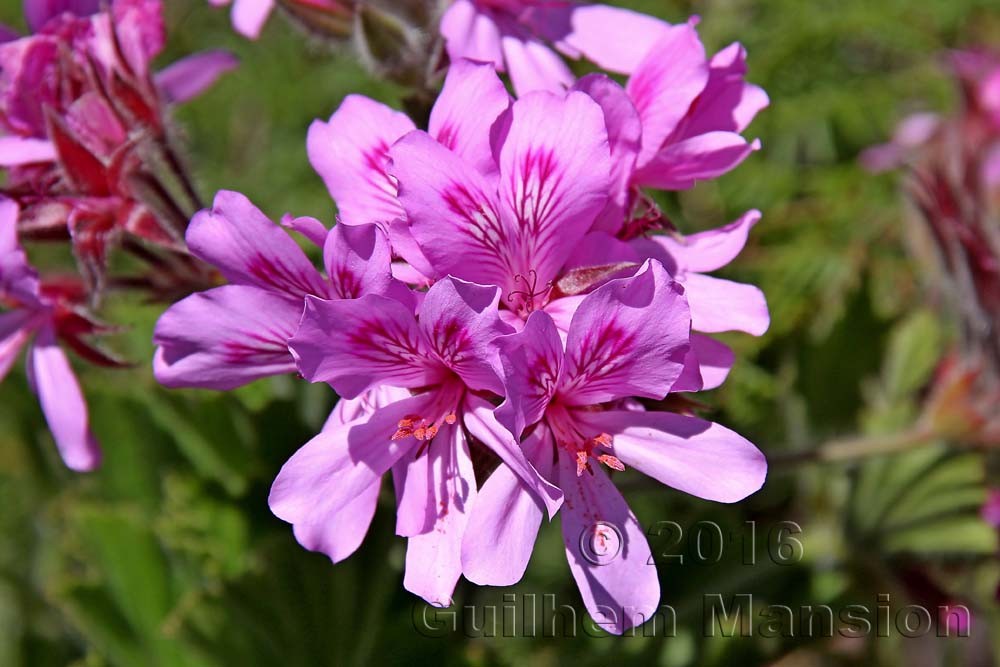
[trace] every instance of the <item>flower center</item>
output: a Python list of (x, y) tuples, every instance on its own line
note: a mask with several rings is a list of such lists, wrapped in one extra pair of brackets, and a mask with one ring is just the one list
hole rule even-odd
[(625, 467), (621, 460), (609, 452), (612, 448), (613, 439), (611, 435), (603, 432), (592, 436), (583, 435), (570, 410), (557, 403), (552, 403), (545, 415), (552, 431), (557, 445), (575, 458), (578, 478), (586, 471), (593, 476), (592, 459), (618, 471), (624, 471)]

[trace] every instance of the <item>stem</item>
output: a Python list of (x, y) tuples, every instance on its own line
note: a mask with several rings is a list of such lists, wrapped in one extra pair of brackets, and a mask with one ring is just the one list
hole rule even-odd
[(905, 430), (885, 435), (856, 437), (830, 441), (814, 449), (768, 456), (769, 464), (776, 466), (791, 466), (810, 463), (842, 463), (908, 451), (932, 443), (935, 439), (935, 432), (924, 424), (917, 424)]

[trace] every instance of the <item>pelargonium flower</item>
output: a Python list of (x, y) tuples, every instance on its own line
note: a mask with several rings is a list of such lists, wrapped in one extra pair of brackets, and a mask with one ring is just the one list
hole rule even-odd
[(373, 293), (412, 304), (413, 294), (390, 276), (390, 250), (384, 234), (374, 225), (336, 225), (330, 232), (317, 220), (310, 218), (286, 219), (286, 225), (302, 233), (323, 250), (326, 277), (316, 269), (293, 237), (273, 223), (242, 194), (223, 190), (217, 194), (212, 209), (199, 212), (192, 220), (185, 238), (192, 254), (218, 269), (229, 283), (188, 297), (171, 306), (159, 319), (152, 340), (157, 347), (153, 368), (158, 381), (169, 387), (198, 387), (222, 390), (231, 389), (260, 378), (296, 371), (296, 365), (286, 345), (299, 325), (306, 295), (332, 299), (350, 299)]
[(632, 72), (658, 37), (668, 28), (669, 24), (647, 15), (621, 8), (600, 4), (581, 3), (571, 0), (455, 0), (441, 19), (440, 31), (452, 61), (467, 59), (491, 63), (498, 71), (508, 72), (518, 96), (534, 90), (560, 91), (571, 85), (575, 78), (568, 66), (548, 44), (564, 55), (575, 59), (584, 57), (606, 70), (626, 74)]
[(4, 193), (22, 203), (22, 230), (36, 237), (70, 237), (84, 274), (94, 286), (100, 287), (108, 245), (125, 233), (170, 249), (179, 249), (187, 217), (153, 168), (146, 164), (139, 149), (145, 145), (154, 145), (182, 182), (186, 179), (167, 141), (164, 113), (165, 103), (186, 101), (208, 87), (220, 74), (236, 65), (233, 57), (223, 52), (207, 52), (181, 60), (154, 76), (149, 65), (165, 44), (162, 10), (159, 0), (116, 0), (104, 10), (94, 14), (96, 2), (26, 2), (26, 14), (36, 33), (0, 44), (0, 166), (8, 169)]
[[(690, 318), (682, 287), (655, 261), (646, 261), (634, 277), (612, 280), (585, 297), (574, 315), (564, 342), (547, 312), (533, 312), (522, 331), (498, 339), (507, 400), (496, 411), (497, 419), (516, 436), (531, 428), (522, 445), (531, 464), (563, 491), (562, 526), (568, 561), (589, 613), (604, 629), (617, 634), (648, 619), (659, 603), (659, 587), (655, 568), (649, 566), (650, 549), (637, 520), (605, 471), (635, 468), (665, 484), (708, 500), (734, 503), (761, 488), (767, 470), (763, 455), (750, 443), (725, 427), (693, 417), (642, 409), (633, 398), (663, 399), (681, 377), (689, 347)], [(522, 578), (541, 520), (541, 506), (510, 471), (501, 465), (481, 487), (462, 544), (462, 564), (466, 577), (479, 584), (508, 585)], [(612, 554), (610, 561), (594, 559), (595, 554)]]
[[(538, 476), (511, 435), (495, 421), (492, 402), (503, 390), (494, 366), (492, 340), (512, 330), (498, 316), (499, 290), (448, 277), (430, 286), (417, 309), (385, 296), (369, 294), (356, 299), (334, 301), (308, 297), (301, 326), (289, 344), (303, 375), (311, 381), (325, 381), (349, 401), (374, 390), (391, 391), (373, 411), (338, 427), (327, 428), (299, 450), (283, 467), (272, 487), (269, 502), (274, 514), (295, 526), (296, 535), (323, 536), (320, 547), (336, 561), (349, 555), (363, 539), (373, 512), (382, 475), (392, 469), (397, 499), (396, 534), (408, 537), (404, 587), (433, 604), (448, 605), (462, 570), (459, 547), (478, 493), (470, 443), (466, 430), (503, 460), (550, 513), (557, 511), (562, 495)], [(338, 518), (350, 513), (356, 520), (338, 524)]]
[(67, 357), (58, 344), (60, 340), (89, 360), (103, 365), (116, 365), (116, 361), (85, 340), (85, 336), (107, 332), (108, 328), (91, 317), (81, 306), (84, 289), (70, 281), (40, 281), (37, 272), (30, 266), (17, 238), (18, 207), (12, 200), (0, 197), (0, 304), (8, 309), (0, 313), (0, 382), (7, 375), (23, 347), (30, 342), (27, 369), (30, 383), (38, 398), (53, 437), (65, 464), (75, 471), (89, 471), (99, 466), (101, 455), (99, 446), (90, 429), (86, 404), (78, 382)]

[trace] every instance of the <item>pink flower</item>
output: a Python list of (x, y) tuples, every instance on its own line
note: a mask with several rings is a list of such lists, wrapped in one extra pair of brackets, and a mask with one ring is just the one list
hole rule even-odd
[[(648, 260), (634, 277), (610, 281), (584, 298), (574, 315), (564, 343), (551, 317), (541, 311), (532, 314), (521, 332), (498, 339), (507, 399), (496, 411), (497, 419), (517, 437), (534, 424), (522, 446), (531, 464), (563, 491), (562, 526), (569, 564), (590, 614), (606, 630), (617, 634), (648, 619), (659, 603), (659, 586), (648, 543), (636, 519), (604, 470), (634, 467), (665, 484), (706, 499), (734, 503), (761, 488), (767, 470), (763, 455), (747, 440), (717, 424), (678, 414), (643, 411), (631, 398), (662, 399), (680, 379), (689, 347), (690, 318), (681, 287), (658, 263)], [(539, 503), (503, 465), (481, 487), (462, 544), (462, 564), (466, 578), (483, 585), (509, 585), (521, 579), (542, 517)], [(614, 556), (606, 561), (595, 560), (593, 551)]]
[(0, 305), (10, 308), (0, 314), (0, 382), (7, 375), (22, 348), (31, 341), (27, 356), (29, 381), (38, 398), (58, 449), (66, 465), (73, 470), (90, 471), (100, 464), (100, 448), (89, 427), (87, 409), (79, 384), (66, 356), (57, 344), (58, 338), (91, 360), (111, 364), (115, 362), (84, 341), (81, 336), (103, 332), (105, 328), (89, 316), (80, 306), (81, 291), (71, 284), (41, 283), (35, 270), (29, 265), (17, 239), (17, 204), (0, 196)]
[[(308, 297), (301, 327), (289, 344), (303, 375), (309, 380), (329, 382), (348, 401), (371, 391), (382, 391), (376, 404), (352, 421), (323, 431), (298, 451), (283, 467), (272, 487), (269, 504), (276, 515), (294, 525), (297, 536), (308, 535), (307, 547), (322, 549), (336, 561), (352, 553), (367, 530), (382, 475), (392, 469), (397, 498), (397, 534), (408, 537), (404, 587), (434, 604), (447, 605), (461, 573), (460, 543), (478, 492), (466, 429), (501, 458), (553, 514), (562, 498), (556, 489), (539, 478), (510, 434), (496, 422), (489, 398), (503, 391), (493, 364), (492, 339), (511, 330), (498, 317), (499, 290), (448, 278), (431, 286), (417, 309), (377, 294), (337, 301)], [(335, 518), (349, 512), (367, 520), (337, 524)]]
[(163, 49), (164, 33), (160, 2), (153, 0), (117, 0), (105, 11), (85, 16), (92, 2), (32, 2), (25, 7), (36, 34), (0, 44), (0, 166), (9, 169), (3, 192), (22, 204), (22, 228), (38, 236), (71, 238), (82, 270), (93, 286), (100, 287), (108, 246), (126, 234), (167, 248), (179, 249), (186, 215), (177, 210), (171, 219), (163, 219), (145, 202), (149, 192), (157, 193), (163, 211), (174, 205), (142, 157), (139, 148), (151, 142), (166, 145), (164, 103), (190, 100), (236, 63), (233, 57), (223, 52), (206, 52), (177, 62), (154, 77), (150, 70), (151, 60)]
[(994, 527), (1000, 528), (1000, 489), (989, 489), (988, 496), (986, 502), (982, 505), (980, 513), (983, 520)]
[(560, 57), (548, 44), (566, 56), (574, 59), (584, 57), (606, 70), (627, 74), (634, 70), (653, 43), (670, 26), (658, 19), (629, 10), (600, 4), (581, 4), (573, 1), (551, 0), (455, 0), (443, 17), (439, 28), (452, 62), (467, 59), (491, 63), (499, 71), (508, 72), (518, 96), (534, 90), (560, 91), (572, 85), (575, 77)]
[(306, 295), (332, 299), (357, 297), (367, 294), (378, 294), (410, 304), (414, 296), (390, 276), (390, 253), (387, 239), (374, 225), (336, 226), (329, 233), (319, 221), (310, 218), (288, 219), (285, 224), (298, 230), (323, 249), (326, 277), (313, 266), (297, 243), (239, 193), (226, 191), (218, 192), (212, 209), (199, 212), (193, 219), (187, 231), (187, 245), (195, 256), (218, 268), (230, 284), (192, 295), (173, 305), (159, 318), (152, 341), (158, 346), (154, 360), (154, 371), (159, 382), (170, 387), (199, 387), (226, 390), (260, 378), (295, 371), (295, 364), (286, 344), (298, 328)]

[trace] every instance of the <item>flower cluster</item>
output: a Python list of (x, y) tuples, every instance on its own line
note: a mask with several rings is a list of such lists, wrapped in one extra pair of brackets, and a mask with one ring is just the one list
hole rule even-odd
[[(196, 54), (154, 74), (150, 64), (165, 42), (160, 0), (116, 0), (108, 4), (90, 0), (26, 0), (24, 9), (32, 34), (21, 36), (9, 28), (0, 28), (0, 168), (4, 169), (0, 198), (0, 304), (9, 310), (0, 314), (0, 380), (6, 375), (23, 344), (34, 336), (27, 370), (66, 465), (77, 470), (91, 470), (100, 461), (95, 439), (89, 432), (86, 408), (68, 360), (57, 344), (59, 340), (88, 362), (118, 367), (122, 362), (95, 344), (91, 337), (112, 332), (114, 328), (99, 321), (91, 311), (107, 287), (140, 287), (153, 296), (168, 297), (205, 285), (209, 269), (192, 262), (183, 242), (190, 212), (201, 206), (168, 136), (167, 106), (196, 96), (236, 63), (231, 55), (217, 51)], [(77, 261), (80, 276), (40, 276), (28, 263), (20, 241), (69, 242)], [(144, 263), (146, 273), (108, 278), (106, 266), (110, 249), (120, 246)]]
[[(396, 534), (408, 538), (404, 587), (433, 604), (448, 605), (460, 576), (489, 586), (514, 584), (525, 571), (543, 515), (561, 518), (568, 562), (592, 617), (617, 634), (646, 620), (659, 602), (659, 584), (642, 529), (612, 479), (628, 467), (703, 499), (734, 503), (759, 489), (767, 472), (764, 457), (752, 443), (722, 426), (666, 407), (670, 394), (714, 388), (723, 382), (733, 362), (732, 350), (706, 334), (729, 331), (763, 334), (770, 318), (759, 289), (708, 275), (737, 257), (760, 213), (752, 211), (721, 228), (684, 237), (658, 210), (646, 189), (683, 189), (732, 169), (758, 146), (739, 134), (768, 101), (762, 90), (745, 82), (745, 53), (737, 43), (709, 59), (691, 22), (658, 30), (644, 54), (621, 54), (631, 73), (624, 87), (601, 73), (538, 90), (512, 79), (521, 94), (513, 100), (496, 72), (497, 61), (465, 60), (457, 50), (424, 131), (406, 115), (360, 95), (348, 96), (328, 121), (315, 121), (307, 137), (308, 156), (336, 202), (340, 217), (331, 230), (315, 218), (285, 216), (277, 226), (241, 194), (224, 191), (190, 222), (186, 243), (194, 255), (217, 268), (229, 283), (185, 298), (162, 315), (155, 332), (157, 378), (167, 386), (230, 389), (262, 377), (296, 371), (309, 381), (328, 383), (342, 397), (322, 430), (285, 464), (271, 488), (270, 509), (291, 525), (300, 544), (339, 561), (355, 552), (369, 529), (385, 474), (391, 474), (396, 500)], [(478, 11), (464, 40), (471, 44), (484, 17), (496, 22), (503, 43), (524, 27), (506, 15), (547, 3), (456, 2), (446, 23)], [(592, 551), (618, 539), (621, 553), (609, 562), (595, 562)], [(295, 235), (322, 253), (323, 269), (314, 267)], [(560, 49), (585, 53), (587, 41), (552, 40)], [(584, 12), (577, 24), (602, 20)]]
[(946, 425), (949, 434), (966, 442), (989, 444), (1000, 442), (1000, 423), (993, 408), (1000, 393), (1000, 56), (982, 51), (953, 52), (947, 59), (962, 95), (962, 105), (956, 114), (916, 113), (901, 121), (890, 143), (870, 148), (861, 155), (862, 164), (874, 173), (901, 167), (906, 168), (906, 191), (919, 215), (911, 229), (911, 246), (937, 279), (927, 282), (944, 293), (935, 294), (936, 300), (950, 305), (961, 332), (960, 347), (943, 361), (928, 406), (936, 421)]

